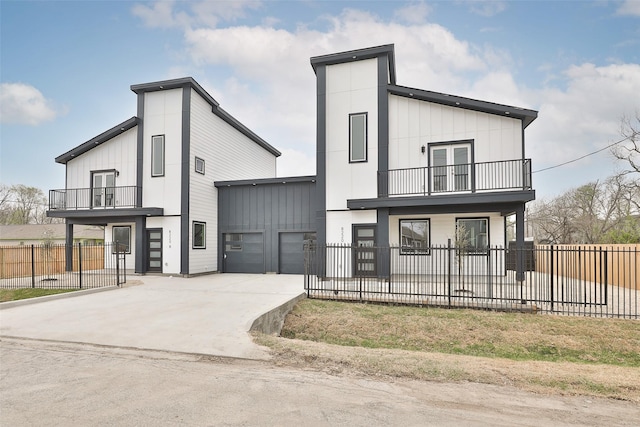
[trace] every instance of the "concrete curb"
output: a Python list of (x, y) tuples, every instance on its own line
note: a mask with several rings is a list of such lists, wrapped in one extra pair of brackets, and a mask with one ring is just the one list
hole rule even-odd
[(302, 293), (287, 302), (265, 313), (254, 320), (248, 332), (259, 332), (270, 335), (275, 334), (279, 335), (282, 329), (286, 315), (290, 312), (297, 302), (306, 298), (306, 293)]
[(102, 292), (120, 288), (117, 286), (108, 286), (106, 287), (96, 288), (63, 293), (19, 300), (4, 302), (0, 303), (0, 311), (11, 308), (21, 306), (34, 304), (44, 302), (60, 299), (64, 299), (95, 293)]

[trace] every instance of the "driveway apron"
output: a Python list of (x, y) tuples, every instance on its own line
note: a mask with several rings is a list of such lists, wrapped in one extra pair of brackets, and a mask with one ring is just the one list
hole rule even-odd
[(253, 343), (248, 332), (255, 319), (303, 294), (303, 277), (299, 275), (216, 274), (191, 278), (151, 276), (130, 277), (129, 282), (144, 284), (107, 291), (15, 307), (0, 310), (0, 335), (6, 336), (180, 352), (265, 360), (269, 355), (263, 348)]

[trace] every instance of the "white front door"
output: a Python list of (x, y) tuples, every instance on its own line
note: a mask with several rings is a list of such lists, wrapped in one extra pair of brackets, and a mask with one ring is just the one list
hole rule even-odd
[(467, 191), (471, 189), (471, 163), (470, 159), (471, 145), (466, 143), (464, 144), (440, 145), (432, 147), (430, 152), (431, 172), (431, 192), (454, 192)]
[(97, 172), (93, 174), (92, 191), (92, 207), (110, 207), (114, 206), (115, 180), (115, 172)]

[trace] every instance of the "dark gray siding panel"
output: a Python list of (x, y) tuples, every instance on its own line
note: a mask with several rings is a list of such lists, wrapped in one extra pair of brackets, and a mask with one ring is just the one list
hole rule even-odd
[[(266, 182), (258, 180), (254, 183), (226, 185), (218, 185), (219, 219), (219, 238), (222, 243), (225, 233), (242, 233), (255, 232), (262, 233), (264, 246), (264, 272), (280, 272), (280, 233), (296, 231), (301, 232), (316, 232), (316, 189), (315, 180), (297, 181), (290, 182), (285, 179), (280, 182), (271, 181)], [(220, 250), (220, 257), (225, 251)], [(219, 265), (223, 265), (221, 258)]]

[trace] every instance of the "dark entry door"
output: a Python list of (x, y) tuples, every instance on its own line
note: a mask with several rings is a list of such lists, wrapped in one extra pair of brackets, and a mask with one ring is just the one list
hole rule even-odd
[(377, 275), (377, 265), (375, 243), (376, 225), (354, 225), (353, 228), (354, 256), (354, 276), (361, 277), (373, 277)]
[(147, 269), (148, 272), (155, 272), (162, 273), (162, 265), (163, 261), (162, 256), (162, 229), (147, 229), (148, 258), (148, 262)]

